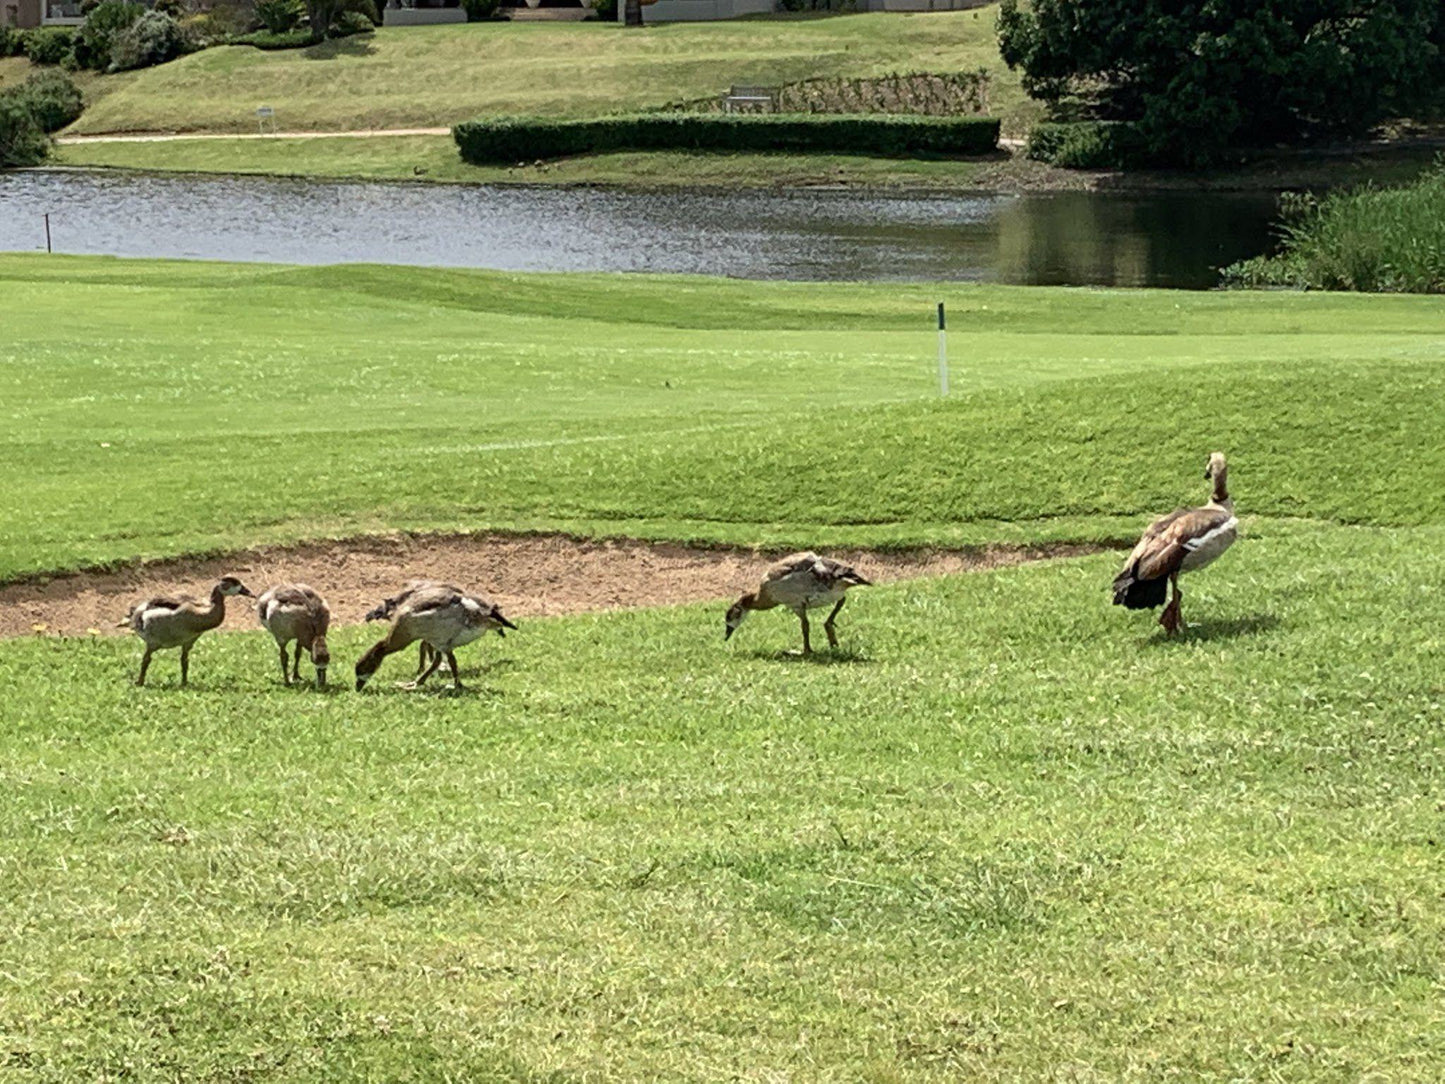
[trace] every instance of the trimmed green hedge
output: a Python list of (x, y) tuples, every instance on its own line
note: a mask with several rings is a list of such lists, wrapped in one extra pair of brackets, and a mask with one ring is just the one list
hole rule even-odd
[(457, 125), (452, 131), (463, 159), (474, 164), (510, 163), (585, 154), (646, 150), (773, 151), (865, 154), (888, 157), (960, 156), (986, 153), (996, 148), (1000, 122), (995, 118), (880, 115), (777, 114), (750, 115), (659, 113), (561, 121), (539, 117), (480, 119)]

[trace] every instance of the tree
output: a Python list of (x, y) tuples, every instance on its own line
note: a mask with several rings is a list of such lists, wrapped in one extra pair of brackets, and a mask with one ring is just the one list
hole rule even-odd
[(1217, 158), (1227, 147), (1293, 141), (1324, 134), (1358, 134), (1387, 117), (1402, 114), (1438, 96), (1433, 83), (1441, 70), (1437, 46), (1445, 16), (1440, 0), (1034, 0), (1025, 11), (1016, 0), (1003, 0), (999, 18), (1000, 51), (1011, 68), (1022, 69), (1025, 89), (1063, 115), (1132, 122), (1146, 154), (1161, 161), (1195, 165)]

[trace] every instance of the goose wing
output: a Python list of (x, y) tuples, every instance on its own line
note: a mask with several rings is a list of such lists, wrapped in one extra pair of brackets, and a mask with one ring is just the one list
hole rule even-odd
[(767, 584), (803, 573), (821, 571), (820, 566), (824, 560), (815, 553), (809, 551), (790, 555), (779, 560), (769, 567), (764, 576), (763, 583)]
[(868, 585), (872, 583), (850, 566), (839, 561), (829, 558), (818, 558), (815, 567), (821, 577), (833, 582), (840, 582), (847, 585)]
[(1127, 559), (1120, 579), (1129, 578), (1139, 581), (1160, 579), (1176, 573), (1184, 559), (1198, 541), (1213, 531), (1226, 525), (1233, 514), (1222, 507), (1206, 506), (1176, 510), (1151, 524)]

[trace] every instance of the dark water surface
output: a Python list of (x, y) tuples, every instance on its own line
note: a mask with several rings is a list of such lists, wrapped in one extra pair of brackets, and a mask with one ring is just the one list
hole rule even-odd
[(1216, 284), (1216, 268), (1267, 249), (1275, 202), (1272, 193), (1067, 193), (1030, 195), (904, 196), (826, 191), (743, 192), (517, 188), (50, 171), (0, 172), (0, 250), (44, 250), (43, 214), (49, 211), (56, 252), (299, 263), (376, 262), (515, 270), (685, 272), (762, 279), (829, 280), (970, 280), (1015, 283), (1205, 288)]

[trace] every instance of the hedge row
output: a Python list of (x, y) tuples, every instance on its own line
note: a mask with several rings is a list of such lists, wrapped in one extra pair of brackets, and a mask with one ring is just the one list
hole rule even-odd
[(463, 159), (474, 164), (510, 163), (574, 155), (643, 150), (787, 151), (811, 153), (856, 153), (890, 157), (957, 156), (986, 153), (996, 148), (1000, 122), (994, 118), (879, 115), (768, 114), (764, 115), (733, 115), (668, 113), (609, 117), (584, 120), (556, 120), (538, 117), (479, 119), (457, 125), (452, 131)]

